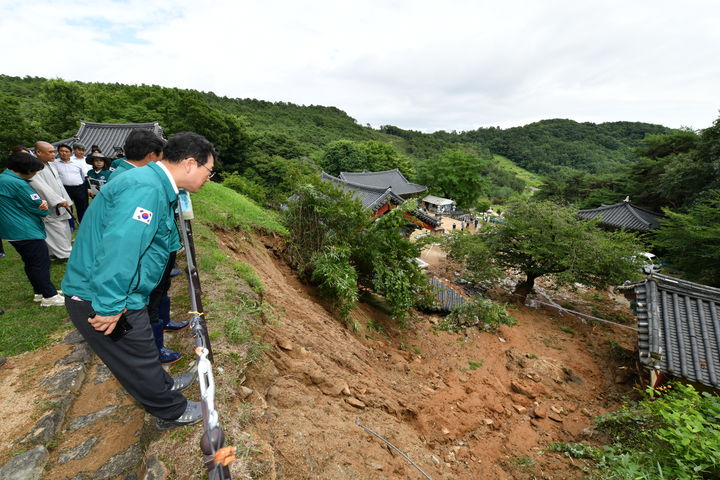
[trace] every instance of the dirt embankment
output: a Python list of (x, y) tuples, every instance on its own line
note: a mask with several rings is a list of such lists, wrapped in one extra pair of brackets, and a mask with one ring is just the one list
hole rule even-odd
[(580, 323), (577, 318), (521, 307), (510, 311), (519, 325), (501, 328), (496, 334), (469, 331), (462, 336), (433, 329), (439, 318), (417, 312), (406, 330), (397, 327), (387, 316), (364, 304), (357, 307), (352, 316), (365, 328), (354, 334), (332, 317), (313, 289), (303, 285), (269, 249), (249, 247), (234, 255), (253, 266), (265, 284), (265, 298), (280, 318), (268, 326), (265, 339), (270, 345), (264, 362), (248, 375), (248, 385), (256, 392), (245, 401), (250, 402), (250, 431), (260, 451), (255, 453), (255, 478), (300, 479), (406, 479), (426, 478), (394, 450), (359, 426), (358, 421), (400, 449), (432, 479), (565, 479), (586, 478), (585, 463), (543, 451), (550, 442), (592, 441), (592, 418), (619, 407), (620, 397), (632, 388), (632, 380), (610, 354), (610, 344), (631, 348), (635, 340), (630, 331)]

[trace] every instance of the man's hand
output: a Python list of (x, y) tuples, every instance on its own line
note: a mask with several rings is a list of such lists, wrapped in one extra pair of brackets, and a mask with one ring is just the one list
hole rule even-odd
[(67, 201), (62, 201), (64, 202), (59, 202), (57, 205), (57, 206), (61, 206), (67, 208), (69, 207), (69, 205)]
[(46, 200), (42, 200), (41, 204), (37, 207), (41, 210), (48, 210), (48, 204)]
[(104, 332), (104, 335), (110, 335), (115, 328), (120, 316), (126, 312), (126, 308), (120, 313), (115, 315), (107, 316), (95, 315), (97, 316), (88, 319), (88, 321), (96, 330)]

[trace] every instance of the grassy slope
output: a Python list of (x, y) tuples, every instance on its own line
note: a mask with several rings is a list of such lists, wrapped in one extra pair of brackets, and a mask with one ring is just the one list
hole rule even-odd
[[(25, 275), (22, 262), (12, 246), (4, 242), (7, 257), (0, 259), (0, 269), (2, 273), (0, 284), (0, 309), (5, 309), (5, 314), (0, 316), (0, 356), (14, 355), (39, 348), (52, 341), (53, 334), (68, 328), (68, 323), (63, 320), (68, 316), (64, 307), (42, 307), (32, 301), (33, 291)], [(278, 220), (276, 213), (265, 210), (246, 198), (219, 184), (209, 182), (199, 194), (192, 195), (196, 218), (193, 223), (199, 250), (199, 268), (202, 273), (209, 273), (226, 260), (224, 255), (220, 254), (216, 245), (217, 239), (211, 228), (253, 230), (283, 234), (285, 230)], [(58, 288), (65, 271), (65, 263), (54, 261), (52, 265), (52, 280)], [(251, 276), (241, 265), (233, 267), (241, 278)]]
[(538, 187), (543, 183), (542, 178), (540, 175), (533, 173), (519, 166), (509, 159), (500, 155), (494, 154), (493, 157), (496, 162), (505, 170), (507, 170), (513, 173), (518, 177), (525, 181), (528, 187)]

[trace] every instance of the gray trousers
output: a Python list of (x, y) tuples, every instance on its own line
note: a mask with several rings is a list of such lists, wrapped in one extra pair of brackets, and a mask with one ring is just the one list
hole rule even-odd
[(53, 218), (44, 222), (46, 234), (46, 241), (50, 255), (60, 259), (66, 259), (70, 256), (72, 247), (71, 240), (71, 231), (67, 220), (58, 220)]
[(152, 331), (150, 327), (147, 309), (126, 311), (125, 316), (133, 328), (117, 341), (94, 329), (87, 319), (92, 309), (90, 302), (66, 296), (65, 301), (66, 308), (73, 323), (91, 347), (130, 395), (143, 405), (148, 412), (157, 417), (169, 420), (177, 419), (186, 409), (187, 401), (182, 393), (170, 391), (174, 380), (161, 366)]

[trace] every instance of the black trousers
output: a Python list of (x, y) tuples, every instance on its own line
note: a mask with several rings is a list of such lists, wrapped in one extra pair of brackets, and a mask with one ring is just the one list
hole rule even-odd
[(148, 311), (150, 322), (154, 323), (159, 321), (159, 313), (160, 305), (167, 295), (168, 292), (171, 285), (171, 279), (170, 274), (175, 265), (176, 257), (176, 252), (171, 252), (169, 256), (168, 262), (159, 283), (151, 293), (149, 298)]
[(94, 329), (87, 319), (92, 309), (90, 302), (66, 296), (65, 305), (73, 323), (91, 347), (130, 395), (140, 402), (147, 411), (157, 417), (170, 420), (177, 419), (186, 409), (187, 401), (182, 393), (169, 390), (173, 384), (172, 378), (162, 367), (159, 361), (158, 353), (148, 319), (147, 308), (126, 311), (125, 315), (132, 328), (121, 338), (116, 341)]
[(24, 264), (24, 268), (26, 275), (32, 286), (35, 294), (42, 294), (44, 298), (49, 298), (57, 295), (57, 291), (50, 278), (50, 259), (47, 245), (44, 239), (36, 239), (32, 240), (8, 241), (13, 246), (20, 256)]
[(87, 186), (84, 184), (74, 186), (69, 186), (65, 185), (65, 188), (74, 204), (76, 209), (78, 222), (81, 222), (85, 212), (88, 207), (89, 199), (87, 191)]

